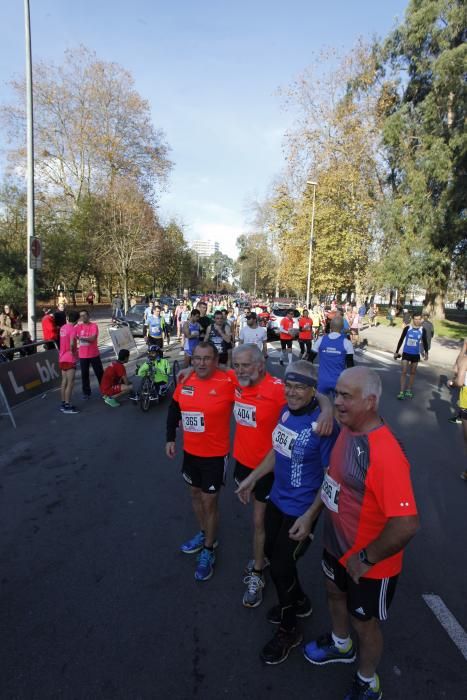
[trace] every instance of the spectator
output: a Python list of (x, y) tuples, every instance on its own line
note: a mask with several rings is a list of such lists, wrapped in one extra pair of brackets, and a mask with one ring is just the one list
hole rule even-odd
[(58, 341), (58, 329), (55, 321), (54, 314), (51, 308), (48, 307), (44, 309), (44, 314), (41, 322), (43, 335), (43, 340), (45, 341), (44, 346), (47, 349), (55, 349)]
[(422, 315), (423, 317), (422, 327), (425, 329), (428, 347), (428, 352), (431, 347), (431, 342), (434, 335), (434, 328), (433, 324), (430, 320), (430, 315), (426, 313)]
[(79, 351), (78, 351), (80, 363), (82, 382), (83, 399), (89, 399), (91, 395), (90, 379), (89, 375), (90, 365), (92, 368), (100, 385), (104, 371), (98, 347), (98, 340), (99, 330), (97, 324), (90, 321), (89, 315), (86, 310), (82, 310), (79, 315), (80, 321), (76, 328), (76, 335), (79, 341)]
[(86, 300), (89, 305), (93, 305), (94, 303), (95, 294), (94, 294), (92, 290), (87, 294)]
[(7, 349), (11, 348), (13, 345), (12, 336), (17, 332), (13, 326), (14, 318), (15, 318), (13, 309), (8, 304), (4, 304), (3, 311), (0, 315), (0, 331), (2, 331), (2, 338), (4, 347)]

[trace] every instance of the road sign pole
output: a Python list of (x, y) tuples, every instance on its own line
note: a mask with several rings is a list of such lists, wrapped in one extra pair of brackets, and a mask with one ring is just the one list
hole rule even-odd
[(24, 0), (26, 64), (26, 89), (27, 111), (27, 244), (27, 304), (28, 330), (33, 340), (37, 340), (35, 312), (35, 271), (31, 263), (31, 246), (34, 235), (34, 152), (33, 129), (33, 100), (32, 77), (32, 67), (29, 0)]

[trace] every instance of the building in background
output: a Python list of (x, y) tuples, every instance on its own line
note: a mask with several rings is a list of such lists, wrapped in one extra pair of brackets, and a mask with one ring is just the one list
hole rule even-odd
[(208, 257), (219, 251), (219, 243), (214, 241), (208, 240), (196, 240), (191, 242), (191, 249), (201, 257)]

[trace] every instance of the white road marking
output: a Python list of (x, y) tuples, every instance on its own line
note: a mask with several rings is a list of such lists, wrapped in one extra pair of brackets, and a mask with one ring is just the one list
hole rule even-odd
[(422, 597), (451, 639), (458, 648), (467, 662), (467, 633), (447, 607), (443, 601), (438, 595), (432, 594), (423, 594)]

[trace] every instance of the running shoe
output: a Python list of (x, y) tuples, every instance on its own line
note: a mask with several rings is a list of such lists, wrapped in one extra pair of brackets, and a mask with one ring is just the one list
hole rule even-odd
[(261, 604), (263, 597), (262, 591), (265, 585), (265, 580), (262, 574), (259, 575), (254, 572), (244, 578), (244, 583), (248, 586), (243, 597), (243, 604), (245, 607), (254, 608)]
[(276, 665), (285, 661), (288, 657), (291, 650), (300, 645), (303, 639), (302, 633), (296, 627), (292, 630), (286, 630), (281, 627), (270, 641), (265, 645), (260, 654), (261, 659), (268, 665)]
[(77, 414), (81, 412), (75, 407), (76, 406), (71, 405), (66, 405), (61, 409), (62, 413), (67, 414)]
[(113, 398), (108, 396), (104, 396), (103, 398), (105, 403), (109, 406), (113, 408), (115, 407), (119, 407), (121, 405), (120, 404), (117, 400)]
[[(204, 547), (205, 540), (205, 536), (204, 532), (200, 531), (197, 534), (189, 540), (184, 543), (180, 546), (180, 552), (187, 554), (196, 554), (201, 551)], [(217, 540), (212, 544), (215, 549), (218, 545), (218, 541)]]
[(205, 548), (203, 548), (197, 558), (198, 564), (194, 575), (196, 580), (200, 581), (204, 581), (208, 580), (212, 577), (214, 572), (215, 556), (214, 552)]
[[(255, 559), (250, 559), (247, 563), (244, 570), (244, 574), (246, 575), (250, 575), (253, 571), (254, 569)], [(268, 558), (266, 556), (264, 559), (264, 563), (263, 570), (270, 566), (270, 562)]]
[(304, 649), (304, 657), (311, 663), (317, 665), (324, 665), (337, 662), (344, 663), (352, 663), (356, 657), (355, 649), (353, 643), (347, 651), (342, 651), (335, 645), (331, 634), (322, 635), (322, 636), (306, 645)]
[(405, 398), (405, 392), (401, 391), (400, 391), (397, 396), (397, 399), (402, 400)]
[(414, 396), (413, 392), (411, 390), (407, 390), (403, 393), (405, 393), (405, 397), (408, 398), (412, 399)]
[[(311, 602), (306, 595), (303, 600), (297, 603), (295, 607), (295, 613), (297, 617), (301, 618), (305, 618), (311, 615), (313, 611), (312, 607)], [(281, 624), (281, 605), (275, 605), (268, 611), (267, 616), (267, 621), (273, 624)]]
[(465, 471), (460, 474), (460, 478), (465, 481), (467, 481), (467, 471)]
[(456, 416), (448, 419), (448, 422), (452, 424), (462, 424), (462, 419), (457, 416)]
[(379, 678), (376, 674), (377, 684), (377, 688), (372, 688), (369, 683), (363, 681), (356, 675), (355, 675), (352, 687), (349, 693), (346, 695), (344, 700), (379, 700), (383, 697), (380, 684)]
[(82, 400), (90, 400), (91, 398), (91, 394), (83, 394), (82, 396)]

